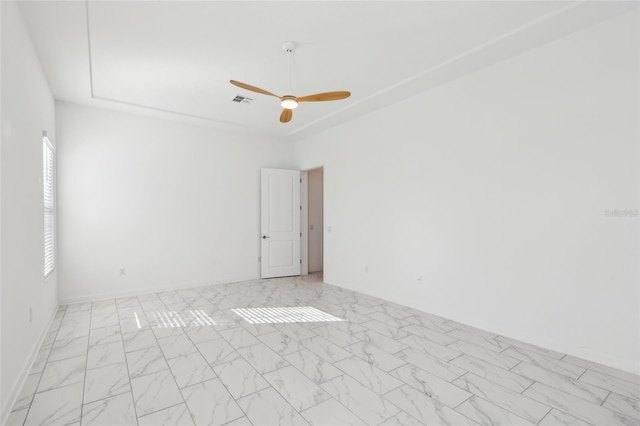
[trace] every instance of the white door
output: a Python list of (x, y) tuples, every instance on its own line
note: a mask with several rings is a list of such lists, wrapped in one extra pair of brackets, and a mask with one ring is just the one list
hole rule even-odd
[(300, 275), (300, 170), (261, 169), (261, 278), (267, 278)]

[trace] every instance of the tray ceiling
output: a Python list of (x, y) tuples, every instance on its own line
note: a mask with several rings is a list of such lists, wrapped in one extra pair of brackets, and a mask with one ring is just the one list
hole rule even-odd
[[(56, 99), (206, 124), (216, 127), (241, 130), (279, 136), (298, 136), (318, 131), (438, 85), (636, 7), (632, 2), (505, 1), (348, 1), (210, 2), (184, 1), (91, 1), (22, 1), (21, 8)], [(304, 104), (294, 111), (293, 121), (285, 125), (278, 121), (281, 109), (277, 99), (245, 91), (228, 83), (230, 79), (239, 80), (281, 95), (288, 94), (287, 59), (281, 44), (290, 39), (298, 45), (293, 58), (293, 88), (296, 96), (336, 90), (350, 90), (353, 96), (343, 101)], [(255, 99), (251, 104), (239, 104), (231, 101), (237, 94)]]

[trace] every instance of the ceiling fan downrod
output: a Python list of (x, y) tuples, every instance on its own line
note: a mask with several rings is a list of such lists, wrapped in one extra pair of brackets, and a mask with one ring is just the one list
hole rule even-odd
[(296, 98), (293, 94), (294, 93), (292, 85), (292, 58), (293, 52), (296, 46), (294, 42), (288, 41), (283, 44), (283, 50), (286, 52), (288, 60), (288, 81), (289, 95), (282, 96), (281, 107), (289, 109), (295, 109), (298, 105)]

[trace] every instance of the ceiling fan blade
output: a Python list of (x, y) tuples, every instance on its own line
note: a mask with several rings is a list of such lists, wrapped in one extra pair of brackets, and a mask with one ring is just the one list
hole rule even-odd
[(330, 101), (344, 99), (350, 97), (351, 93), (347, 91), (336, 91), (332, 92), (329, 92), (316, 94), (297, 98), (297, 102), (309, 102), (326, 101)]
[(286, 123), (290, 121), (292, 117), (292, 110), (290, 109), (286, 109), (285, 107), (282, 112), (280, 118), (280, 122), (282, 123)]
[(249, 85), (238, 81), (232, 80), (230, 80), (230, 83), (238, 87), (251, 91), (275, 97), (280, 98), (280, 97), (272, 93), (254, 86)]

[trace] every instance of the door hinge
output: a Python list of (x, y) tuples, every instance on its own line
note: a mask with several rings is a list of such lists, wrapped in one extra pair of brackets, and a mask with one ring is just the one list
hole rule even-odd
[(300, 260), (300, 265), (302, 262), (300, 258)]
[(300, 177), (300, 183), (302, 183), (302, 179)]
[(302, 210), (302, 206), (300, 204), (300, 210)]
[(302, 233), (300, 233), (300, 238), (302, 235)]

